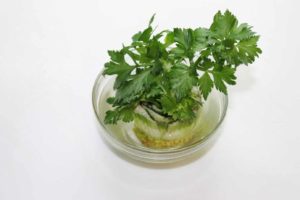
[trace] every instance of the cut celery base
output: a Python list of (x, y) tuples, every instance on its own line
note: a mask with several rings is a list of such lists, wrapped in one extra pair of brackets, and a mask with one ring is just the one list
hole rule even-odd
[[(134, 123), (133, 131), (142, 144), (147, 147), (154, 148), (170, 148), (183, 146), (189, 142), (193, 138), (195, 134), (195, 128), (197, 123), (196, 119), (188, 123), (178, 122), (170, 124), (163, 123), (159, 123), (144, 115), (136, 112)], [(198, 111), (197, 118), (200, 113)]]

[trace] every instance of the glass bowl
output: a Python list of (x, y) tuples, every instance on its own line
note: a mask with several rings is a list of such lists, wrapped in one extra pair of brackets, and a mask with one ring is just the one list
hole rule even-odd
[(114, 95), (113, 85), (115, 80), (115, 76), (103, 76), (101, 71), (97, 77), (92, 92), (92, 101), (94, 110), (99, 126), (101, 135), (110, 146), (120, 154), (133, 159), (136, 160), (149, 163), (170, 163), (186, 159), (195, 155), (200, 155), (207, 151), (210, 146), (215, 142), (219, 135), (217, 130), (221, 124), (225, 116), (228, 103), (228, 97), (222, 93), (214, 89), (210, 94), (207, 100), (203, 103), (199, 117), (198, 116), (196, 125), (193, 125), (193, 135), (184, 145), (166, 148), (157, 148), (145, 145), (133, 130), (133, 122), (128, 123), (118, 122), (117, 125), (109, 125), (104, 123), (105, 113), (112, 107), (106, 101), (107, 98)]

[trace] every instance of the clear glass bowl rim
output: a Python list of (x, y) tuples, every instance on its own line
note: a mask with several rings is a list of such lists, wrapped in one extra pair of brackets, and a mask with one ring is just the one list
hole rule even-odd
[(224, 105), (219, 122), (216, 125), (212, 131), (203, 138), (188, 145), (181, 148), (175, 149), (154, 149), (139, 147), (126, 143), (120, 141), (116, 138), (111, 135), (107, 129), (105, 124), (102, 121), (99, 116), (97, 110), (97, 96), (96, 92), (101, 82), (105, 77), (103, 74), (104, 69), (99, 72), (99, 73), (95, 79), (92, 91), (92, 100), (93, 108), (97, 121), (100, 125), (102, 130), (104, 131), (106, 136), (105, 138), (109, 137), (110, 141), (109, 142), (113, 141), (118, 147), (122, 147), (123, 150), (127, 150), (129, 148), (130, 150), (137, 151), (144, 153), (157, 154), (174, 154), (185, 151), (188, 151), (199, 146), (206, 143), (215, 133), (222, 123), (226, 115), (228, 106), (228, 95), (223, 95), (224, 99)]

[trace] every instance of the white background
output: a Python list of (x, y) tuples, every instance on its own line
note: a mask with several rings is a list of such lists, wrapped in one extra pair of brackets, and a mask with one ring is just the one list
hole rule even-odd
[[(291, 0), (206, 1), (196, 0), (171, 1), (113, 0), (106, 1), (88, 0), (84, 1), (68, 0), (0, 0), (0, 200), (116, 200), (120, 199), (137, 200), (254, 200), (278, 199), (300, 200), (300, 88), (300, 54), (299, 1)], [(106, 50), (120, 48), (122, 43), (128, 43), (132, 34), (146, 26), (149, 18), (155, 11), (157, 15), (155, 23), (159, 25), (158, 29), (177, 27), (186, 27), (209, 26), (215, 11), (229, 9), (243, 22), (249, 22), (261, 36), (260, 45), (264, 53), (255, 63), (248, 67), (241, 67), (238, 73), (238, 84), (230, 89), (228, 114), (222, 128), (222, 134), (216, 145), (203, 157), (190, 163), (169, 168), (154, 168), (133, 164), (115, 155), (103, 142), (97, 130), (91, 103), (91, 89), (97, 74), (108, 59)]]

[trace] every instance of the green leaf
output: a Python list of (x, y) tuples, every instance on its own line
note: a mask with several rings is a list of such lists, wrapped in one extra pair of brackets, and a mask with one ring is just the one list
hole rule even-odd
[(162, 107), (164, 112), (168, 114), (172, 115), (177, 106), (177, 103), (175, 98), (170, 95), (165, 95), (161, 98), (160, 102), (161, 100)]
[(255, 35), (255, 32), (252, 31), (250, 26), (246, 23), (241, 23), (243, 24), (238, 25), (238, 21), (236, 17), (230, 12), (227, 10), (223, 15), (220, 11), (215, 15), (213, 24), (211, 25), (210, 30), (214, 33), (217, 38), (222, 39), (238, 40), (242, 40), (247, 39)]
[(129, 122), (133, 120), (134, 118), (134, 108), (131, 106), (127, 107), (125, 107), (121, 109), (120, 110), (120, 114), (122, 121), (127, 122)]
[(140, 41), (147, 42), (148, 42), (151, 36), (153, 30), (152, 27), (149, 27), (143, 31), (138, 40)]
[(224, 39), (224, 38), (229, 36), (231, 31), (237, 26), (238, 22), (236, 18), (232, 13), (227, 10), (226, 10), (224, 14), (223, 14), (219, 11), (214, 17), (213, 23), (212, 24), (210, 28), (211, 31), (215, 33), (216, 37), (220, 39)]
[(197, 80), (195, 75), (193, 74), (192, 73), (189, 67), (183, 64), (177, 64), (176, 66), (172, 67), (169, 73), (171, 86), (174, 92), (177, 99), (180, 100), (184, 97), (188, 95), (191, 91), (192, 87), (196, 84)]
[(114, 97), (110, 97), (108, 98), (107, 98), (106, 102), (109, 104), (113, 104), (115, 99)]
[(122, 74), (126, 73), (124, 74), (129, 74), (133, 69), (133, 67), (125, 63), (119, 64), (113, 62), (109, 62), (105, 64), (105, 67), (104, 74), (112, 75), (116, 74), (118, 75)]
[(140, 30), (139, 32), (133, 35), (132, 37), (132, 41), (135, 42), (139, 41), (140, 36), (141, 38), (142, 33)]
[(153, 80), (153, 77), (150, 70), (145, 70), (147, 71), (143, 71), (139, 74), (132, 76), (132, 80), (128, 81), (125, 83), (120, 87), (118, 89), (116, 93), (114, 105), (123, 105), (128, 104), (135, 100), (137, 98), (142, 95), (142, 94), (150, 85), (151, 80)]
[(214, 85), (212, 80), (209, 75), (208, 72), (205, 72), (201, 77), (199, 80), (199, 84), (200, 90), (205, 100), (207, 99), (208, 95), (211, 91)]
[(231, 85), (235, 85), (236, 83), (235, 69), (233, 68), (228, 67), (224, 67), (221, 72), (222, 76), (222, 78), (226, 83)]
[(194, 43), (192, 45), (193, 50), (196, 51), (200, 51), (204, 49), (210, 44), (211, 44), (216, 41), (212, 38), (211, 39), (211, 34), (209, 30), (204, 28), (198, 28), (194, 30)]
[(151, 87), (149, 92), (147, 94), (146, 92), (146, 97), (149, 98), (160, 96), (163, 92), (161, 88), (156, 85), (156, 86)]
[(166, 43), (164, 45), (167, 47), (174, 43), (174, 32), (169, 32), (166, 36), (164, 42)]
[(166, 95), (162, 97), (160, 101), (161, 101), (162, 107), (164, 112), (169, 115), (175, 120), (186, 121), (193, 119), (195, 116), (195, 114), (193, 110), (199, 106), (199, 104), (189, 97), (185, 98), (178, 102), (173, 96), (169, 95)]
[(110, 110), (106, 112), (106, 115), (104, 121), (107, 124), (116, 124), (117, 122), (117, 121), (121, 120), (125, 122), (129, 122), (133, 120), (134, 118), (134, 107), (130, 106), (128, 106), (121, 108), (119, 107), (114, 110)]
[(174, 54), (176, 58), (182, 58), (186, 55), (186, 51), (183, 49), (179, 47), (174, 47), (176, 48), (171, 49), (170, 53)]
[(194, 39), (193, 34), (193, 30), (191, 29), (186, 29), (174, 28), (174, 41), (177, 42), (178, 47), (179, 47), (187, 51), (189, 49), (192, 47)]
[(162, 67), (165, 72), (169, 72), (171, 69), (173, 65), (172, 64), (172, 63), (165, 60), (161, 60), (162, 64)]
[(124, 57), (124, 49), (126, 48), (124, 48), (120, 51), (108, 51), (108, 53), (112, 61), (109, 62), (104, 65), (105, 67), (103, 73), (105, 75), (117, 75), (116, 81), (115, 81), (114, 85), (114, 89), (117, 89), (126, 80), (134, 68), (126, 63)]
[(220, 11), (215, 15), (213, 24), (211, 25), (210, 29), (212, 32), (213, 37), (219, 39), (212, 48), (214, 52), (215, 58), (218, 59), (219, 64), (220, 58), (226, 60), (229, 64), (237, 66), (241, 64), (247, 65), (253, 62), (258, 55), (262, 52), (260, 48), (257, 47), (257, 43), (259, 38), (251, 29), (251, 26), (245, 23), (239, 25), (238, 21), (234, 15), (227, 10), (223, 15)]
[(227, 90), (226, 86), (223, 81), (222, 76), (220, 73), (213, 73), (214, 81), (214, 82), (216, 89), (217, 89), (227, 95)]
[(257, 41), (258, 43), (259, 36), (254, 36), (247, 39), (242, 40), (236, 43), (232, 48), (228, 50), (224, 50), (222, 54), (225, 60), (227, 60), (229, 64), (232, 64), (238, 66), (238, 65), (243, 64), (247, 65), (254, 62), (256, 57), (257, 57), (262, 53), (261, 49), (257, 46)]
[(104, 121), (105, 124), (116, 124), (119, 119), (120, 119), (120, 114), (116, 111), (110, 110), (106, 112), (106, 115)]
[(162, 54), (160, 46), (160, 42), (157, 40), (152, 40), (151, 42), (150, 40), (147, 50), (147, 57), (153, 59), (158, 59), (161, 55)]
[(124, 57), (124, 53), (121, 51), (108, 51), (109, 57), (110, 55), (111, 60), (117, 63), (123, 63), (125, 62)]
[(235, 26), (233, 30), (231, 31), (230, 36), (231, 39), (240, 40), (248, 39), (249, 38), (255, 35), (255, 32), (254, 32), (250, 29), (253, 28), (246, 23), (243, 23), (238, 26)]
[(148, 42), (150, 40), (153, 30), (154, 29), (150, 26), (148, 27), (143, 31), (142, 32), (140, 31), (134, 35), (132, 37), (132, 41), (135, 42), (141, 41), (144, 42)]
[(149, 28), (152, 24), (154, 20), (156, 14), (154, 13), (150, 19), (148, 24)]
[(187, 121), (191, 120), (195, 118), (195, 114), (193, 110), (197, 110), (200, 104), (193, 99), (189, 97), (188, 98), (184, 98), (179, 104), (177, 107), (175, 114), (175, 118), (176, 118), (181, 121)]
[(257, 42), (259, 38), (259, 36), (253, 36), (253, 37), (243, 40), (240, 41), (236, 46), (238, 52), (237, 54), (240, 61), (245, 64), (253, 63), (255, 59), (255, 57), (258, 57), (260, 53), (262, 53), (261, 49), (257, 47)]
[(236, 76), (234, 75), (235, 71), (235, 69), (229, 67), (225, 67), (220, 71), (214, 71), (213, 74), (214, 79), (214, 83), (217, 89), (225, 94), (227, 94), (227, 89), (225, 83), (232, 85), (234, 85), (236, 84), (235, 79), (236, 81)]
[(126, 83), (127, 80), (130, 76), (130, 72), (128, 72), (130, 71), (119, 74), (116, 78), (113, 88), (116, 89), (120, 88), (124, 83)]

